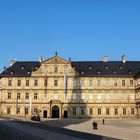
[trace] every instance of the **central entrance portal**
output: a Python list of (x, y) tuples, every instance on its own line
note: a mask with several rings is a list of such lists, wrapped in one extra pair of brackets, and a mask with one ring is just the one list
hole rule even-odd
[(59, 118), (59, 107), (57, 106), (53, 106), (52, 109), (52, 118)]

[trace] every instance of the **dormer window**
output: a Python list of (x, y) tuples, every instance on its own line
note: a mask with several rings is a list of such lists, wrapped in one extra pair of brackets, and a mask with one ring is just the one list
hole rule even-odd
[(121, 65), (119, 67), (121, 71), (123, 68), (123, 66)]
[(92, 66), (88, 66), (88, 69), (91, 70), (92, 68)]
[(128, 70), (128, 74), (132, 74), (132, 70)]
[(113, 74), (117, 74), (116, 70), (113, 70)]
[(11, 70), (10, 74), (13, 75), (14, 74), (14, 70)]
[(101, 73), (101, 71), (99, 70), (97, 70), (97, 74), (100, 75)]
[(31, 71), (27, 71), (27, 74), (30, 75), (31, 73)]
[(109, 66), (107, 65), (106, 64), (105, 69), (109, 69)]
[(22, 71), (24, 68), (25, 70), (25, 66), (21, 66)]
[(58, 66), (54, 66), (54, 73), (58, 73)]
[(82, 76), (84, 73), (84, 71), (81, 71)]

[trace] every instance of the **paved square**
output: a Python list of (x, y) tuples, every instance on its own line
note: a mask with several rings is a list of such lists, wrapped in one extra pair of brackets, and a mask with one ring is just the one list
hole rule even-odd
[[(48, 125), (54, 126), (61, 127), (73, 130), (89, 133), (93, 134), (97, 134), (102, 136), (106, 136), (120, 139), (131, 140), (140, 140), (140, 119), (126, 120), (127, 119), (111, 120), (105, 120), (105, 125), (102, 124), (102, 120), (86, 119), (48, 119), (46, 120), (45, 120), (41, 123), (44, 123)], [(98, 130), (93, 130), (92, 123), (94, 121), (98, 122)]]

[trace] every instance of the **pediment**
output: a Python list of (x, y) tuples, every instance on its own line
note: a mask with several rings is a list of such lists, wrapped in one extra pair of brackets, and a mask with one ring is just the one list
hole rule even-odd
[(43, 64), (69, 64), (70, 62), (64, 59), (57, 56), (55, 56), (43, 62)]

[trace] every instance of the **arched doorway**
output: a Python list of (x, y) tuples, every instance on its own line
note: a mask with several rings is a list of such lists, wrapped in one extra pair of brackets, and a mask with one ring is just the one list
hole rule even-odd
[(52, 109), (52, 118), (59, 118), (59, 107), (57, 106), (53, 106)]

